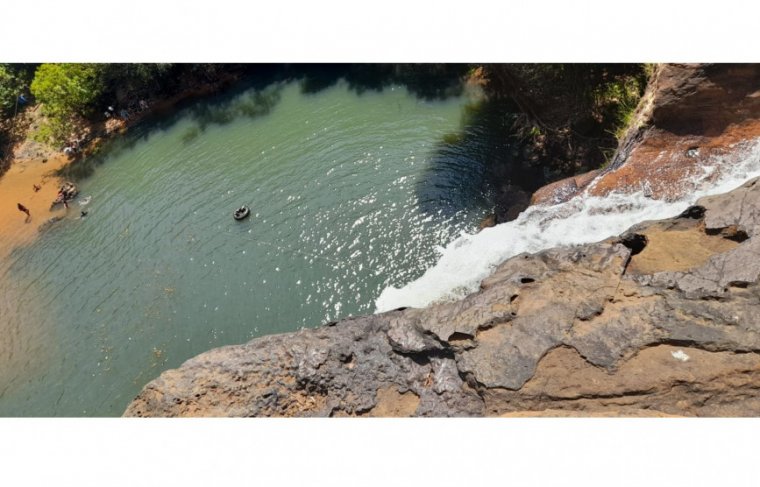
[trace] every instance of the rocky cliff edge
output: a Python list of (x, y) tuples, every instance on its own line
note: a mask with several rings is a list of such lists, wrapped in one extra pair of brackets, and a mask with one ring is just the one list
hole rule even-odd
[(760, 185), (756, 179), (725, 195), (704, 198), (677, 218), (639, 224), (621, 236), (596, 243), (515, 256), (499, 266), (481, 285), (481, 289), (461, 301), (349, 319), (315, 329), (258, 338), (247, 343), (210, 350), (165, 373), (147, 385), (127, 408), (125, 416), (398, 416), (599, 415), (760, 416), (760, 234)]

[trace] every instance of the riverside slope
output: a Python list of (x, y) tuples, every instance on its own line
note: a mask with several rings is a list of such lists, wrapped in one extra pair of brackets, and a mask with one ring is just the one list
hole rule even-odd
[(461, 301), (343, 320), (320, 328), (255, 339), (246, 344), (215, 349), (197, 356), (149, 383), (127, 409), (125, 416), (346, 416), (637, 415), (732, 416), (760, 416), (760, 323), (756, 318), (760, 306), (760, 184), (756, 179), (727, 194), (703, 198), (678, 218), (638, 224), (621, 236), (596, 243), (515, 256), (501, 264), (476, 292)]

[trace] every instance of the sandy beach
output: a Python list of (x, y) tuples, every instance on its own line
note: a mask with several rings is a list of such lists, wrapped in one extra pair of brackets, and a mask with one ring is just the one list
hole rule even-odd
[[(32, 243), (39, 234), (39, 227), (52, 217), (65, 214), (66, 210), (60, 206), (51, 211), (50, 204), (56, 197), (61, 181), (54, 173), (68, 163), (68, 158), (61, 153), (48, 158), (47, 162), (43, 164), (42, 159), (28, 159), (15, 162), (5, 174), (0, 177), (0, 279), (7, 279), (7, 272), (12, 262), (10, 256), (14, 249)], [(41, 332), (34, 318), (24, 320), (25, 326), (18, 326), (19, 303), (21, 290), (13, 285), (3, 287), (6, 291), (0, 298), (0, 307), (3, 311), (5, 320), (0, 329), (5, 337), (0, 346), (0, 356), (3, 357), (0, 378), (14, 377), (19, 368), (30, 370), (39, 365), (41, 354), (20, 354), (15, 352), (19, 344), (29, 342), (29, 337)], [(27, 216), (16, 208), (19, 202), (30, 210), (31, 218), (27, 224)], [(36, 193), (33, 188), (36, 183), (42, 188)], [(8, 323), (17, 323), (9, 328)]]
[[(37, 235), (39, 227), (53, 216), (64, 214), (66, 210), (62, 206), (50, 211), (51, 202), (56, 198), (61, 181), (54, 173), (68, 163), (67, 157), (61, 154), (49, 158), (45, 164), (39, 159), (16, 161), (6, 173), (0, 177), (0, 265), (5, 264), (11, 252), (19, 246), (32, 242)], [(16, 208), (19, 202), (30, 210), (31, 218), (27, 224), (27, 216)], [(42, 188), (36, 193), (32, 187), (36, 184)]]

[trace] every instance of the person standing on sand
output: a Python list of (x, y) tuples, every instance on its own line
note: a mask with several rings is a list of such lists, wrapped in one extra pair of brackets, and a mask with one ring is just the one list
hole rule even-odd
[(28, 208), (27, 208), (23, 205), (21, 203), (17, 203), (17, 207), (19, 210), (27, 215), (27, 220), (28, 222), (31, 217), (30, 212)]

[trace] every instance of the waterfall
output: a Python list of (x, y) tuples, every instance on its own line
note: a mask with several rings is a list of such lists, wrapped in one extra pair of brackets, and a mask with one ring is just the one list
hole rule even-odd
[(391, 286), (385, 288), (376, 301), (376, 313), (403, 307), (424, 307), (437, 302), (460, 299), (478, 290), (480, 282), (492, 272), (495, 267), (510, 257), (526, 252), (532, 253), (554, 247), (596, 242), (619, 234), (639, 222), (676, 216), (703, 196), (725, 193), (739, 186), (749, 179), (760, 176), (760, 138), (733, 149), (731, 153), (708, 161), (687, 181), (681, 181), (683, 198), (673, 201), (656, 200), (650, 197), (645, 189), (646, 181), (642, 182), (642, 190), (626, 193), (613, 193), (603, 197), (590, 196), (588, 190), (564, 203), (550, 206), (540, 205), (529, 207), (514, 220), (481, 231), (475, 234), (462, 234), (444, 248), (438, 249), (440, 256), (436, 264), (417, 279), (399, 288)]

